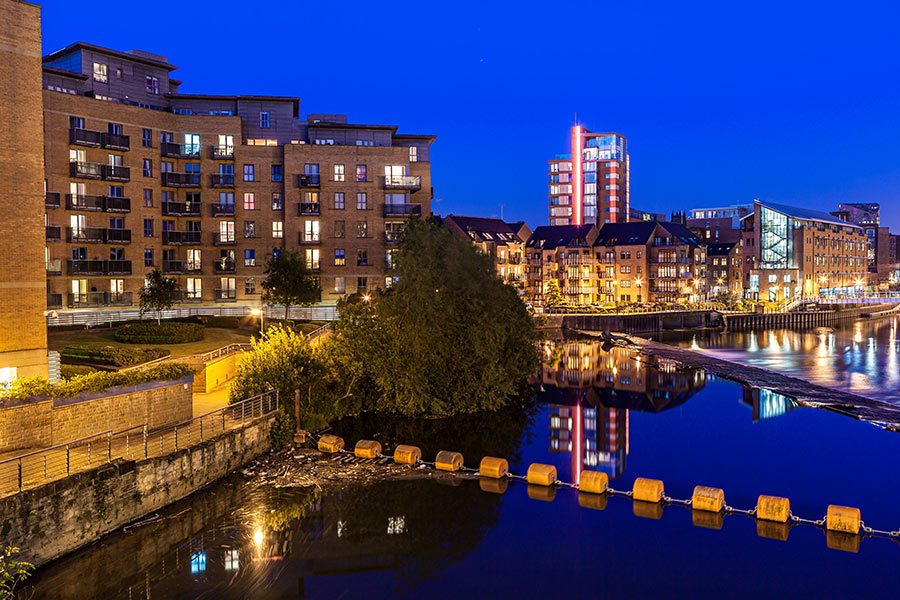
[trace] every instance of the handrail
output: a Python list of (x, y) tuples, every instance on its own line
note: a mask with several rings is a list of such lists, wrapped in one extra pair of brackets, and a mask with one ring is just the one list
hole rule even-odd
[(52, 450), (60, 449), (73, 446), (80, 443), (93, 438), (112, 435), (112, 430), (107, 430), (105, 431), (90, 435), (63, 443), (37, 450), (24, 454), (0, 460), (0, 466), (6, 463), (37, 455)]

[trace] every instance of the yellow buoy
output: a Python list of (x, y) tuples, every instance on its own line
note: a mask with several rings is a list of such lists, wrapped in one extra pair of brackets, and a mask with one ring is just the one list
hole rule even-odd
[(344, 449), (344, 440), (337, 436), (328, 434), (320, 436), (317, 444), (318, 450), (325, 453), (337, 453)]
[(723, 510), (725, 506), (725, 497), (723, 489), (697, 485), (693, 490), (691, 507), (696, 511), (719, 512)]
[(756, 517), (761, 520), (782, 523), (786, 523), (790, 515), (790, 502), (788, 498), (760, 495), (758, 498), (756, 509)]
[(592, 494), (602, 494), (606, 493), (608, 486), (608, 475), (604, 472), (584, 470), (580, 475), (579, 487), (580, 492)]
[(441, 451), (437, 453), (435, 460), (435, 468), (439, 470), (454, 472), (459, 470), (463, 465), (464, 460), (462, 454), (458, 452), (448, 451)]
[(551, 465), (534, 463), (529, 466), (527, 473), (527, 483), (540, 486), (550, 486), (555, 484), (557, 480), (557, 471), (555, 466)]
[(421, 460), (421, 451), (418, 447), (407, 445), (398, 445), (395, 449), (393, 457), (394, 462), (400, 464), (406, 464), (413, 465), (418, 464)]
[(508, 470), (508, 461), (504, 459), (495, 457), (485, 456), (481, 461), (479, 467), (479, 474), (483, 477), (497, 479), (506, 477)]
[(657, 503), (663, 500), (664, 494), (664, 485), (662, 481), (658, 480), (639, 477), (634, 481), (632, 492), (633, 499), (644, 502)]
[(382, 450), (382, 446), (378, 441), (370, 440), (359, 440), (355, 446), (354, 451), (355, 456), (361, 458), (366, 458), (371, 459), (376, 458), (381, 455)]
[(829, 505), (827, 510), (826, 519), (826, 526), (827, 530), (853, 534), (859, 534), (861, 515), (859, 508), (848, 507), (836, 505)]

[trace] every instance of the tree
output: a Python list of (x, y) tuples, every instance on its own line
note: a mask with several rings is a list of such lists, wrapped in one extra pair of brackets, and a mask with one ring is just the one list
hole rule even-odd
[(157, 323), (161, 324), (161, 312), (172, 308), (177, 299), (178, 293), (178, 284), (174, 278), (165, 277), (158, 268), (149, 272), (146, 277), (145, 284), (141, 289), (139, 297), (141, 318), (145, 312), (152, 311), (157, 312)]
[(554, 279), (548, 282), (545, 289), (546, 301), (546, 305), (551, 308), (559, 306), (565, 303), (565, 299), (561, 291), (558, 281)]
[(262, 300), (268, 304), (283, 304), (285, 308), (285, 318), (287, 320), (290, 306), (308, 306), (321, 300), (321, 290), (318, 279), (313, 276), (304, 255), (294, 250), (286, 250), (274, 255), (267, 261), (265, 274), (266, 278), (261, 284), (263, 291)]
[(13, 598), (16, 586), (30, 575), (34, 567), (31, 563), (16, 560), (12, 557), (19, 553), (19, 548), (7, 545), (0, 546), (0, 598)]

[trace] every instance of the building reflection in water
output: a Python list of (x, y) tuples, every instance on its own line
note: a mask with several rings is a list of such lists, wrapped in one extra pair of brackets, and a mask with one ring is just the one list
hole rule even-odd
[(753, 422), (778, 417), (783, 415), (789, 411), (799, 407), (796, 401), (788, 396), (766, 389), (757, 387), (743, 386), (743, 395), (742, 402), (751, 407)]
[(629, 452), (629, 411), (660, 412), (681, 405), (706, 384), (706, 374), (702, 371), (683, 367), (671, 360), (644, 357), (629, 348), (613, 347), (605, 350), (599, 341), (567, 340), (544, 343), (542, 365), (535, 382), (540, 387), (540, 398), (550, 406), (550, 452), (571, 454), (571, 476), (576, 479), (583, 468), (605, 471), (613, 480), (624, 473)]

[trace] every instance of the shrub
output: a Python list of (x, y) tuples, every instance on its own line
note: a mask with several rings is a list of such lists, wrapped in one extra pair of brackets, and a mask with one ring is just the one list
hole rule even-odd
[(170, 322), (159, 324), (148, 322), (139, 322), (121, 326), (114, 332), (114, 339), (123, 343), (146, 344), (174, 344), (201, 341), (203, 337), (203, 326), (198, 324)]
[(73, 377), (52, 385), (47, 379), (41, 377), (23, 378), (16, 380), (0, 393), (0, 402), (7, 400), (22, 400), (38, 396), (50, 398), (71, 398), (83, 393), (104, 391), (117, 386), (131, 386), (156, 381), (171, 381), (180, 379), (194, 373), (194, 367), (181, 363), (169, 363), (145, 369), (122, 372), (112, 372), (98, 371)]
[(84, 375), (98, 371), (95, 368), (84, 365), (76, 365), (64, 364), (60, 366), (60, 370), (62, 379), (70, 379), (76, 376)]
[(96, 364), (119, 366), (133, 366), (168, 356), (170, 351), (159, 348), (133, 348), (109, 346), (67, 346), (61, 353), (62, 358), (72, 362), (86, 362)]

